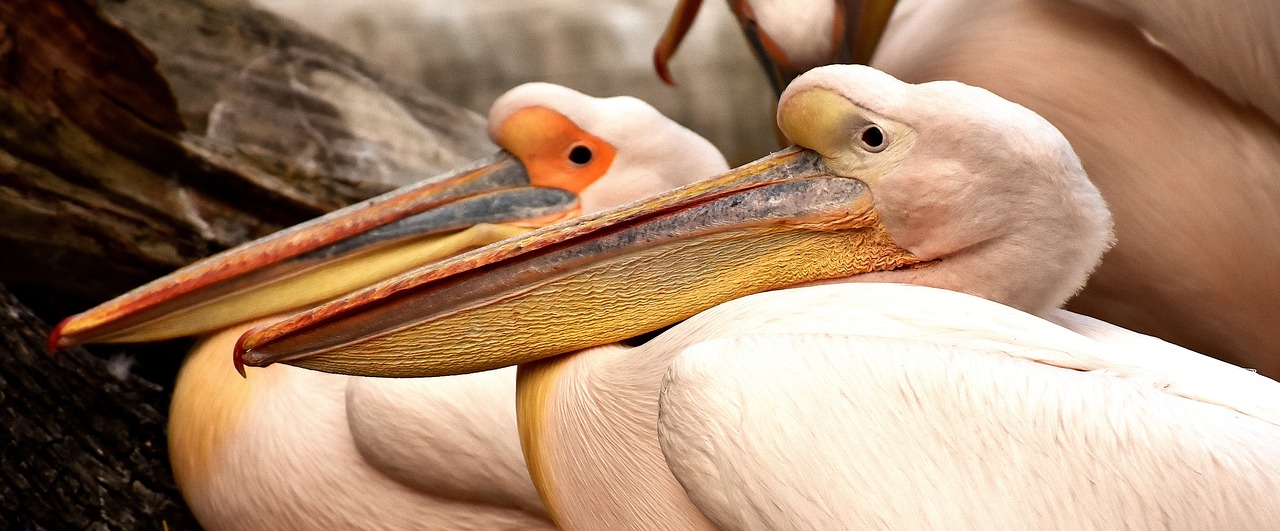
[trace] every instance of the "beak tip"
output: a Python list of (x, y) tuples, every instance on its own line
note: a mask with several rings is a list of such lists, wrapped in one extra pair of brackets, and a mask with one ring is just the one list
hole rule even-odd
[(661, 49), (655, 49), (653, 57), (654, 68), (659, 78), (668, 85), (674, 86), (676, 85), (667, 67), (667, 57), (663, 54)]
[(63, 348), (74, 346), (76, 344), (64, 336), (63, 332), (65, 328), (75, 316), (71, 316), (64, 319), (56, 325), (50, 333), (46, 346), (48, 353), (51, 358), (56, 356), (57, 352)]
[(247, 378), (247, 374), (245, 368), (245, 357), (251, 347), (246, 340), (253, 331), (251, 330), (240, 337), (237, 341), (234, 348), (233, 361), (236, 370), (243, 378)]

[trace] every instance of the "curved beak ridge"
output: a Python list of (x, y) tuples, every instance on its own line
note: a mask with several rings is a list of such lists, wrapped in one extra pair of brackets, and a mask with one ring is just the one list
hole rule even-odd
[(675, 323), (710, 307), (749, 294), (811, 281), (908, 266), (919, 261), (891, 241), (879, 220), (865, 183), (829, 173), (821, 156), (810, 150), (791, 148), (728, 173), (641, 202), (548, 227), (429, 266), (279, 322), (245, 333), (237, 347), (237, 363), (260, 366), (281, 362), (324, 371), (367, 376), (416, 377), (476, 372), (530, 361), (628, 338)]
[(60, 323), (49, 337), (50, 351), (83, 343), (149, 341), (203, 333), (333, 298), (467, 248), (477, 247), (526, 231), (523, 227), (544, 225), (577, 213), (577, 196), (560, 189), (532, 187), (522, 163), (503, 152), (465, 167), (339, 210), (196, 262)]

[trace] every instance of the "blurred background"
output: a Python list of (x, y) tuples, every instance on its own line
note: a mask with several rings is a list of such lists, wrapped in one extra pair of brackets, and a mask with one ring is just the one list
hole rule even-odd
[(565, 85), (594, 96), (630, 95), (638, 97), (712, 141), (734, 165), (748, 162), (778, 148), (773, 132), (772, 95), (725, 2), (707, 2), (671, 67), (676, 87), (665, 85), (654, 73), (651, 54), (675, 5), (671, 0), (489, 0), (478, 2), (439, 0), (256, 0), (259, 5), (296, 21), (311, 31), (351, 50), (380, 72), (411, 87), (423, 87), (461, 106), (485, 115), (493, 100), (512, 86), (529, 81), (546, 81)]

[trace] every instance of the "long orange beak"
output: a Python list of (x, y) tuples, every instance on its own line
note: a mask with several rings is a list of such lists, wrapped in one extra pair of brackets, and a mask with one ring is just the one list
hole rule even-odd
[(244, 335), (237, 347), (237, 362), (261, 367), (278, 361), (324, 371), (367, 376), (419, 377), (480, 371), (520, 363), (628, 338), (678, 322), (714, 305), (746, 295), (808, 281), (906, 267), (919, 261), (891, 241), (879, 220), (866, 186), (860, 180), (831, 174), (821, 156), (807, 149), (791, 148), (717, 177), (635, 204), (548, 227), (423, 268)]
[[(868, 64), (896, 5), (896, 0), (835, 0), (832, 5), (834, 21), (830, 55), (824, 64), (845, 63)], [(730, 6), (748, 43), (765, 71), (776, 94), (780, 95), (790, 81), (808, 69), (823, 64), (799, 64), (791, 58), (786, 53), (760, 24), (748, 0), (729, 0)], [(680, 0), (654, 51), (654, 65), (659, 77), (669, 84), (674, 84), (668, 65), (691, 26), (701, 6), (701, 0)]]
[(256, 318), (328, 300), (432, 261), (524, 232), (527, 226), (540, 226), (577, 213), (577, 196), (559, 189), (532, 187), (523, 165), (505, 151), (466, 167), (337, 211), (199, 261), (58, 324), (48, 340), (50, 350), (91, 342), (124, 342), (157, 340), (209, 332)]

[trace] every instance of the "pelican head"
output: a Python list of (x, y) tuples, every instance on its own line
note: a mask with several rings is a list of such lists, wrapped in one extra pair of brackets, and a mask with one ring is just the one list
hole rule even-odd
[(593, 98), (559, 85), (536, 82), (515, 87), (496, 100), (489, 113), (489, 134), (493, 140), (525, 164), (533, 185), (567, 190), (578, 195), (583, 213), (592, 213), (672, 189), (725, 170), (728, 166), (719, 151), (701, 136), (671, 120), (644, 101), (628, 96)]
[(625, 207), (561, 223), (421, 269), (243, 336), (236, 356), (247, 364), (263, 365), (278, 361), (321, 370), (372, 376), (426, 376), (483, 370), (525, 362), (627, 338), (677, 322), (705, 309), (747, 294), (820, 281), (910, 282), (977, 294), (1036, 314), (1056, 307), (1078, 289), (1111, 242), (1110, 215), (1065, 139), (1039, 115), (980, 89), (949, 81), (910, 85), (866, 66), (838, 65), (813, 70), (796, 79), (783, 95), (778, 111), (780, 128), (799, 145), (719, 176)]
[(831, 170), (841, 175), (858, 177), (868, 185), (879, 216), (892, 240), (921, 260), (937, 261), (941, 268), (900, 274), (894, 280), (964, 291), (1038, 314), (1060, 306), (1081, 287), (1113, 241), (1111, 215), (1066, 139), (1040, 115), (982, 89), (951, 81), (909, 84), (867, 66), (846, 65), (820, 68), (796, 80), (779, 99), (779, 128), (795, 143), (817, 151)]
[(476, 163), (337, 211), (199, 261), (62, 322), (50, 335), (50, 350), (86, 343), (148, 341), (205, 333), (280, 312), (321, 302), (461, 251), (485, 245), (585, 211), (591, 212), (666, 190), (728, 169), (723, 157), (708, 141), (670, 120), (645, 103), (630, 97), (594, 98), (561, 86), (530, 82), (510, 90), (496, 101), (490, 113), (490, 135), (503, 151)]

